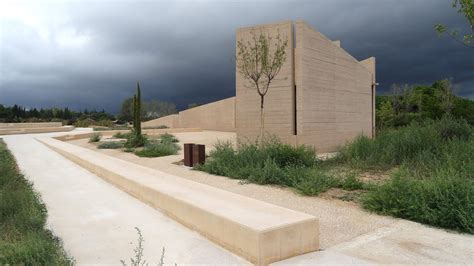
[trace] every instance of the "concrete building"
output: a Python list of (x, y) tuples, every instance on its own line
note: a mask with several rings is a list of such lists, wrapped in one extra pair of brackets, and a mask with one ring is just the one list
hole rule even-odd
[[(302, 21), (276, 23), (237, 29), (236, 40), (246, 41), (254, 34), (264, 33), (274, 37), (278, 34), (289, 41), (286, 52), (287, 59), (278, 75), (271, 85), (265, 99), (265, 132), (277, 136), (284, 142), (297, 145), (305, 144), (315, 147), (318, 152), (334, 151), (339, 146), (361, 134), (371, 137), (374, 135), (375, 121), (375, 58), (371, 57), (362, 61), (358, 61), (343, 49), (339, 41), (332, 41)], [(236, 96), (223, 100), (183, 111), (173, 118), (173, 127), (195, 127), (212, 130), (235, 131), (239, 140), (253, 140), (260, 135), (260, 99), (256, 91), (248, 88), (247, 82), (236, 69)], [(165, 117), (145, 123), (151, 125), (165, 124), (169, 118)]]

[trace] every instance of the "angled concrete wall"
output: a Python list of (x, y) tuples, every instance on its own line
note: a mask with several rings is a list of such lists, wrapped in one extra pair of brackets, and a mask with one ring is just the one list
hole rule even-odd
[(176, 128), (180, 127), (179, 122), (179, 115), (177, 114), (173, 114), (171, 115), (170, 115), (162, 117), (148, 121), (142, 123), (142, 128), (151, 127), (166, 126), (170, 128)]
[[(236, 41), (242, 40), (244, 43), (251, 40), (254, 34), (258, 35), (262, 33), (275, 37), (279, 34), (282, 39), (288, 38), (288, 45), (286, 50), (287, 58), (279, 73), (270, 86), (267, 94), (265, 97), (264, 108), (265, 112), (264, 119), (265, 131), (271, 134), (276, 134), (282, 138), (293, 136), (294, 126), (294, 95), (293, 86), (294, 82), (293, 75), (293, 55), (292, 24), (290, 20), (285, 22), (238, 29), (236, 37)], [(260, 135), (260, 97), (255, 89), (249, 88), (250, 83), (244, 79), (236, 68), (236, 131), (239, 138), (249, 139), (253, 140)]]
[(206, 130), (210, 130), (235, 132), (235, 97), (231, 97), (222, 100), (199, 106), (179, 112), (179, 114), (170, 115), (142, 123), (142, 127), (154, 127), (162, 125), (165, 125), (171, 128), (198, 128)]
[(364, 63), (361, 63), (340, 47), (340, 42), (335, 43), (303, 22), (298, 20), (294, 25), (296, 43), (295, 56), (295, 73), (297, 101), (297, 144), (311, 144), (319, 151), (333, 151), (339, 146), (361, 134), (372, 136), (373, 118), (373, 100), (372, 85), (375, 80), (375, 59), (373, 58)]
[(209, 130), (235, 132), (235, 97), (228, 98), (182, 111), (179, 114), (180, 127), (186, 127), (199, 128)]

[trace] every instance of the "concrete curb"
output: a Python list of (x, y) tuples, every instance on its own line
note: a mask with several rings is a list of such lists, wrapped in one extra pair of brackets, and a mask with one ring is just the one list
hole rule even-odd
[(264, 265), (298, 255), (319, 250), (319, 222), (315, 217), (205, 185), (105, 155), (52, 138), (36, 138), (44, 144), (67, 158), (144, 202), (161, 210), (169, 216), (188, 227), (197, 231), (212, 241), (258, 265)]

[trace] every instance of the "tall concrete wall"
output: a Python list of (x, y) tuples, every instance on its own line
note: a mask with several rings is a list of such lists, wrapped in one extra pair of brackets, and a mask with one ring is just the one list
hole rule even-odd
[[(291, 21), (238, 29), (237, 33), (236, 40), (246, 42), (251, 41), (253, 36), (262, 33), (270, 36), (274, 38), (279, 34), (281, 38), (288, 40), (288, 45), (286, 50), (287, 58), (278, 75), (272, 82), (265, 97), (264, 108), (264, 126), (265, 132), (272, 134), (277, 134), (279, 137), (284, 138), (292, 136), (294, 131), (294, 95), (293, 86), (294, 82), (293, 75), (293, 52), (292, 25)], [(255, 89), (249, 88), (250, 84), (236, 69), (236, 128), (237, 136), (243, 138), (254, 139), (260, 135), (260, 97)]]
[(372, 136), (373, 124), (373, 99), (372, 86), (375, 81), (375, 59), (373, 58), (362, 64), (340, 47), (340, 43), (335, 43), (303, 22), (299, 21), (294, 23), (296, 44), (295, 55), (295, 72), (297, 103), (297, 143), (302, 144), (309, 144), (315, 146), (318, 151), (331, 151), (348, 141), (361, 134)]
[(162, 125), (165, 125), (171, 128), (198, 128), (208, 130), (235, 132), (235, 97), (229, 98), (203, 105), (182, 111), (177, 114), (167, 116), (141, 123), (143, 127), (154, 127)]
[[(357, 60), (340, 47), (340, 41), (332, 41), (302, 21), (292, 22), (284, 22), (241, 29), (237, 31), (237, 40), (249, 41), (252, 37), (252, 33), (257, 34), (263, 33), (275, 37), (278, 33), (283, 38), (287, 38), (289, 42), (287, 50), (287, 60), (283, 66), (281, 71), (271, 86), (265, 99), (265, 132), (276, 135), (285, 142), (293, 144), (302, 144), (314, 146), (318, 152), (334, 151), (339, 146), (361, 134), (372, 136), (375, 121), (374, 110), (375, 58), (370, 58), (361, 62)], [(248, 139), (252, 140), (259, 136), (260, 120), (260, 113), (259, 97), (256, 91), (248, 88), (248, 83), (236, 69), (236, 130), (238, 139)]]

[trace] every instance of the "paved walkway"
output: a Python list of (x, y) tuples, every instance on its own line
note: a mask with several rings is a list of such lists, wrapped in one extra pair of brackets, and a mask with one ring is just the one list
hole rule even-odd
[(34, 183), (34, 187), (40, 194), (48, 209), (48, 226), (63, 240), (65, 248), (76, 260), (78, 264), (119, 264), (121, 259), (127, 260), (132, 256), (137, 240), (137, 235), (134, 227), (140, 228), (144, 238), (144, 256), (151, 265), (159, 262), (162, 247), (165, 247), (165, 262), (181, 265), (186, 263), (211, 264), (248, 264), (244, 260), (218, 246), (196, 233), (188, 229), (156, 210), (141, 202), (66, 159), (38, 142), (30, 135), (16, 135), (14, 136), (1, 136), (5, 141), (15, 157), (22, 172)]

